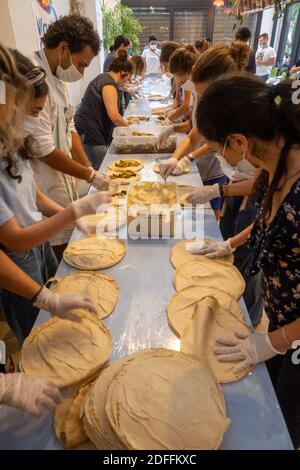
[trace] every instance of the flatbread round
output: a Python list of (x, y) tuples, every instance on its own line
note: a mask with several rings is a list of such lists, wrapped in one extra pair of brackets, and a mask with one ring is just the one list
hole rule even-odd
[[(191, 172), (191, 168), (190, 167), (186, 167), (185, 169), (184, 167), (183, 173), (179, 174), (181, 175), (173, 174), (172, 172), (172, 176), (181, 176), (182, 174), (186, 174)], [(156, 173), (160, 173), (159, 165), (157, 164), (156, 163), (153, 167), (153, 171)]]
[(172, 206), (177, 203), (177, 188), (176, 183), (169, 182), (165, 184), (158, 182), (142, 182), (134, 185), (130, 189), (128, 195), (128, 206), (133, 205), (138, 205), (147, 206), (153, 204), (165, 205)]
[(56, 318), (52, 318), (38, 327), (33, 329), (23, 344), (20, 357), (20, 366), (22, 371), (30, 375), (46, 378), (53, 381), (60, 388), (75, 384), (82, 380), (92, 376), (105, 364), (111, 352), (112, 344), (112, 339), (110, 333), (100, 320), (95, 315), (89, 314), (81, 310), (77, 310), (76, 313), (81, 319), (80, 323)]
[(105, 411), (112, 427), (127, 449), (136, 450), (210, 450), (218, 448), (231, 421), (226, 417), (226, 409), (223, 394), (206, 360), (174, 351), (160, 349), (152, 351), (145, 357), (124, 364), (108, 386)]
[[(181, 264), (185, 263), (194, 259), (198, 259), (204, 256), (202, 255), (192, 254), (190, 251), (186, 250), (186, 244), (195, 242), (195, 239), (191, 240), (182, 240), (175, 245), (173, 246), (171, 254), (171, 262), (174, 268), (178, 268)], [(220, 258), (220, 260), (232, 263), (233, 261), (233, 255), (230, 255)], [(203, 241), (211, 241), (207, 239), (206, 239)]]
[(225, 309), (231, 312), (239, 319), (243, 319), (243, 314), (240, 306), (234, 297), (223, 291), (216, 290), (215, 288), (206, 286), (204, 287), (193, 286), (184, 289), (176, 293), (171, 299), (167, 307), (168, 321), (170, 326), (176, 335), (180, 338), (188, 321), (191, 319), (200, 301), (206, 297), (210, 296), (216, 298)]
[(98, 315), (100, 319), (107, 317), (112, 313), (118, 300), (119, 290), (117, 283), (113, 278), (105, 274), (86, 271), (69, 274), (61, 279), (55, 279), (56, 284), (52, 285), (51, 290), (58, 293), (65, 292), (76, 292), (89, 297), (93, 302), (97, 308)]
[(235, 332), (241, 332), (249, 335), (250, 329), (244, 322), (242, 316), (237, 316), (238, 307), (236, 306), (231, 310), (227, 310), (220, 301), (213, 297), (205, 297), (197, 304), (192, 317), (187, 323), (183, 331), (181, 338), (181, 351), (190, 354), (206, 358), (211, 366), (218, 381), (222, 383), (235, 381), (248, 374), (251, 369), (250, 366), (238, 373), (234, 371), (237, 362), (220, 362), (214, 352), (217, 338), (224, 338), (230, 340), (235, 339)]
[(125, 449), (125, 447), (120, 440), (111, 426), (105, 411), (107, 389), (116, 374), (125, 363), (128, 363), (136, 357), (142, 357), (146, 354), (143, 350), (142, 352), (131, 354), (111, 363), (105, 368), (101, 372), (95, 384), (84, 405), (84, 419), (83, 417), (84, 426), (89, 437), (98, 449), (109, 449), (113, 450), (120, 449), (120, 450)]
[[(139, 159), (124, 159), (120, 160), (120, 159), (108, 165), (109, 170), (111, 170), (114, 172), (122, 171), (126, 170), (130, 170), (135, 171), (133, 172), (140, 171), (144, 166), (144, 161)], [(122, 166), (122, 165), (126, 165), (127, 166)]]
[(92, 384), (88, 384), (80, 389), (75, 399), (65, 399), (57, 408), (54, 417), (53, 423), (55, 432), (57, 437), (60, 441), (65, 449), (71, 449), (86, 442), (88, 438), (83, 428), (80, 416), (80, 411), (81, 405), (85, 397), (92, 387)]
[(88, 224), (88, 229), (86, 229), (86, 233), (103, 233), (116, 232), (127, 223), (127, 213), (125, 209), (121, 206), (120, 199), (118, 208), (116, 201), (105, 213), (95, 214), (91, 214), (80, 218), (78, 222), (82, 221)]
[(110, 267), (121, 261), (125, 255), (126, 251), (126, 246), (124, 240), (113, 238), (99, 238), (95, 235), (90, 235), (81, 239), (71, 243), (66, 249), (63, 256), (66, 263), (78, 269), (85, 270), (98, 270)]
[(113, 171), (109, 170), (108, 175), (111, 179), (114, 182), (123, 185), (127, 185), (135, 181), (139, 181), (141, 177), (140, 173), (135, 171), (130, 170), (120, 171)]
[(227, 292), (235, 298), (239, 299), (243, 293), (245, 286), (245, 282), (238, 269), (233, 264), (223, 261), (206, 258), (202, 256), (187, 262), (180, 265), (175, 272), (174, 277), (174, 284), (177, 291), (181, 290), (188, 287), (195, 286), (203, 287), (207, 286), (214, 287), (215, 289)]

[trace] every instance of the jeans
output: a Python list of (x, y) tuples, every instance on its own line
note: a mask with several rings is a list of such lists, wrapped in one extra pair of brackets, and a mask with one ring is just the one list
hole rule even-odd
[(80, 137), (85, 151), (89, 158), (91, 162), (93, 168), (98, 171), (100, 167), (107, 152), (107, 146), (103, 145), (89, 145), (84, 143), (85, 139), (85, 135), (81, 135)]
[[(250, 273), (250, 270), (252, 258), (252, 251), (248, 247), (246, 243), (236, 249), (234, 253), (234, 264), (240, 271), (245, 281), (246, 287), (243, 295), (252, 324), (255, 326), (260, 322), (263, 311), (263, 292), (262, 288), (261, 271), (254, 275)], [(237, 234), (243, 230), (255, 220), (256, 214), (256, 209), (254, 205), (248, 204), (245, 209), (240, 212), (239, 211), (243, 198), (238, 196), (236, 197), (230, 197), (226, 199), (226, 207), (225, 212), (220, 221), (220, 228), (222, 235), (225, 240)]]
[(300, 353), (291, 349), (284, 355), (278, 355), (270, 359), (266, 363), (282, 412), (295, 449), (300, 448), (300, 402), (299, 398), (300, 394), (300, 364), (293, 364), (292, 359), (293, 353), (297, 354), (298, 359), (300, 357)]
[[(29, 334), (36, 320), (39, 309), (33, 306), (31, 300), (22, 297), (18, 295), (3, 289), (0, 293), (4, 314), (8, 324), (15, 335), (20, 346), (21, 346), (25, 339)], [(58, 264), (50, 244), (47, 242), (39, 246), (22, 253), (6, 252), (6, 253), (16, 265), (38, 283), (42, 286), (50, 278), (55, 275)]]

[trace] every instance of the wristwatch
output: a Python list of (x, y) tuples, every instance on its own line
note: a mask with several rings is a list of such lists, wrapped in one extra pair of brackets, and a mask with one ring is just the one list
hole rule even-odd
[(187, 157), (188, 157), (189, 161), (191, 161), (191, 162), (195, 160), (194, 155), (193, 157), (192, 153), (189, 153)]
[(222, 198), (224, 198), (229, 196), (229, 185), (227, 184), (219, 184), (219, 190), (221, 199)]

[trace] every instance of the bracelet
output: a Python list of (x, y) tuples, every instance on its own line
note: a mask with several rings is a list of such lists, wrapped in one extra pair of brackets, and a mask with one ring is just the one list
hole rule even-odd
[(284, 339), (287, 344), (288, 344), (289, 348), (292, 348), (292, 344), (290, 342), (287, 337), (286, 330), (285, 331), (286, 327), (286, 324), (282, 329), (282, 334)]
[(193, 162), (195, 159), (193, 155), (191, 154), (193, 153), (189, 153), (188, 156), (189, 161)]
[(224, 196), (224, 185), (222, 184), (217, 185), (219, 186), (219, 190), (220, 196), (223, 200)]
[(34, 305), (36, 301), (36, 300), (43, 289), (44, 287), (43, 285), (38, 291), (32, 298), (31, 300), (33, 304), (34, 307), (36, 305)]
[(89, 180), (88, 178), (87, 183), (90, 183), (88, 184), (92, 183), (92, 182), (97, 174), (97, 172), (92, 168), (91, 174)]

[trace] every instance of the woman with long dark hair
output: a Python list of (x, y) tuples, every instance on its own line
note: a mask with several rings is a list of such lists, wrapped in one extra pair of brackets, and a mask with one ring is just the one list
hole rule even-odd
[[(300, 129), (300, 107), (296, 92), (291, 81), (283, 82), (274, 87), (269, 87), (257, 77), (239, 74), (222, 77), (209, 86), (201, 98), (197, 112), (197, 127), (211, 148), (220, 152), (230, 165), (235, 166), (242, 160), (246, 160), (261, 171), (259, 187), (263, 188), (259, 213), (254, 223), (238, 235), (228, 240), (233, 249), (250, 238), (248, 242), (253, 252), (252, 267), (253, 271), (260, 268), (262, 272), (265, 311), (270, 321), (268, 334), (251, 333), (246, 337), (238, 333), (232, 340), (218, 339), (215, 351), (221, 362), (236, 362), (236, 370), (266, 361), (291, 437), (296, 448), (300, 446), (300, 379), (299, 366), (293, 360), (293, 347), (300, 338)], [(210, 256), (216, 251), (218, 241), (208, 244), (201, 253)]]

